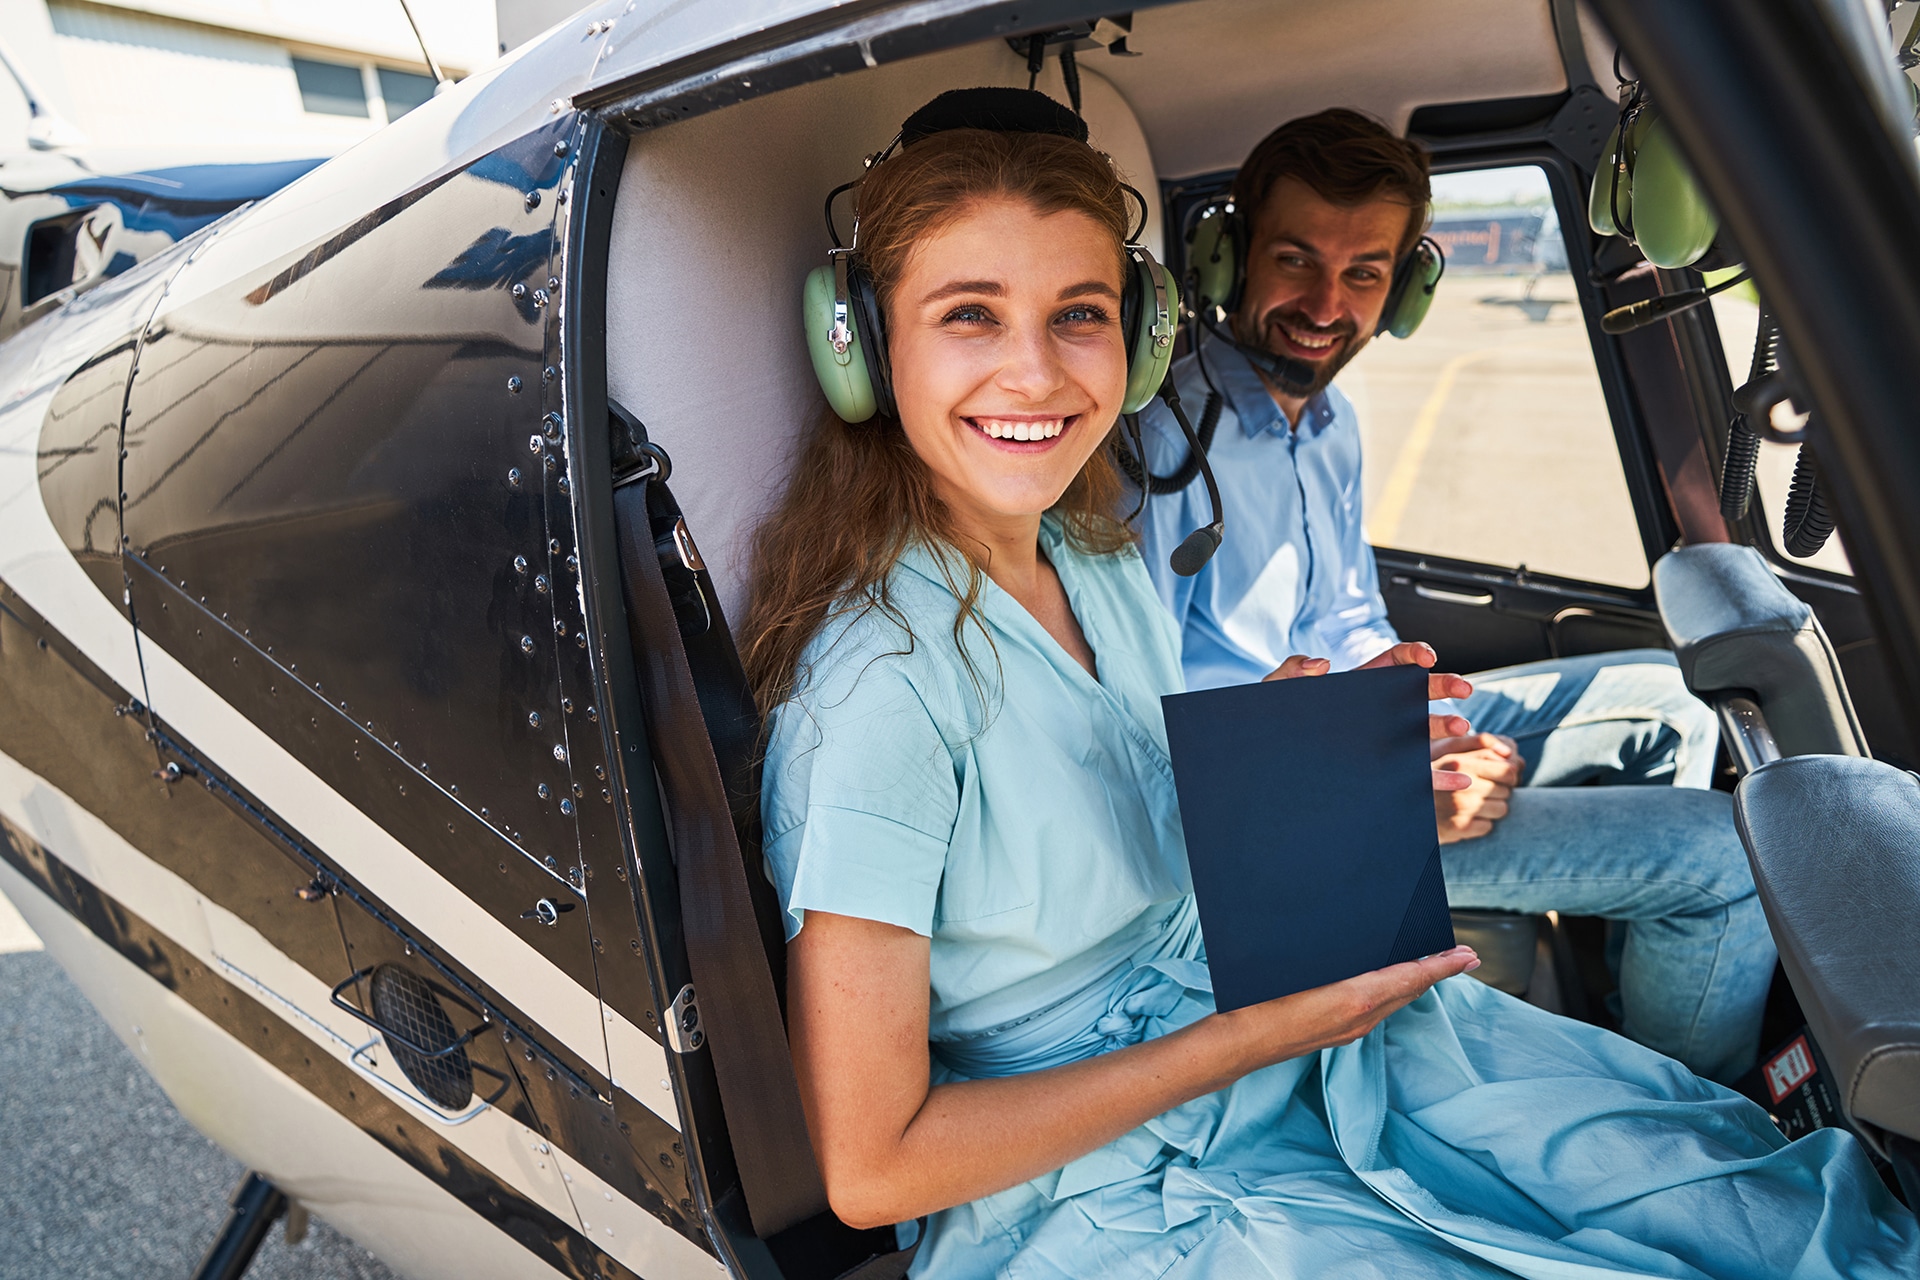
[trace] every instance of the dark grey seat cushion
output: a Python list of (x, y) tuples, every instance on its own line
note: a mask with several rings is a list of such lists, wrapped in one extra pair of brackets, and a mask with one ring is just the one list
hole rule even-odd
[(1736, 820), (1785, 969), (1830, 1066), (1848, 1115), (1877, 1143), (1883, 1130), (1920, 1141), (1920, 778), (1886, 764), (1856, 757), (1800, 756), (1768, 763), (1745, 778), (1736, 792)]
[(1675, 549), (1655, 563), (1653, 576), (1657, 602), (1683, 676), (1690, 690), (1710, 702), (1714, 693), (1748, 692), (1754, 695), (1783, 754), (1869, 755), (1833, 649), (1808, 606), (1788, 592), (1755, 549), (1735, 544), (1702, 544)]

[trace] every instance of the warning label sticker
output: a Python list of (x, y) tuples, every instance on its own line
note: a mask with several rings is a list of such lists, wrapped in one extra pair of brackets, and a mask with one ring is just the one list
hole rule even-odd
[(1763, 1077), (1772, 1100), (1775, 1106), (1815, 1074), (1816, 1069), (1812, 1053), (1806, 1038), (1802, 1035), (1797, 1037), (1763, 1066)]

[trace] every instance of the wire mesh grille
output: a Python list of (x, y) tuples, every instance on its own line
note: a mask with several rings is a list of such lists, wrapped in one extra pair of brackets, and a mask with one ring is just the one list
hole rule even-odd
[[(465, 1107), (473, 1094), (473, 1070), (464, 1046), (440, 1054), (462, 1036), (428, 982), (412, 970), (386, 963), (373, 970), (370, 997), (373, 1017), (393, 1034), (386, 1036), (388, 1047), (406, 1077), (432, 1101), (451, 1111)], [(424, 1054), (411, 1046), (430, 1051)]]

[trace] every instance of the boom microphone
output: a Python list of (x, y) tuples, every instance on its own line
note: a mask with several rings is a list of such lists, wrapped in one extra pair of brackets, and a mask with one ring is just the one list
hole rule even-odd
[(1224, 513), (1219, 489), (1205, 450), (1183, 409), (1173, 378), (1170, 374), (1157, 393), (1171, 411), (1186, 438), (1193, 457), (1197, 460), (1208, 492), (1213, 520), (1189, 534), (1169, 557), (1170, 568), (1179, 576), (1192, 577), (1202, 569), (1221, 544), (1224, 534)]
[(1703, 304), (1712, 296), (1749, 279), (1750, 272), (1743, 272), (1710, 288), (1695, 288), (1647, 299), (1610, 310), (1603, 315), (1601, 325), (1604, 333), (1617, 336), (1633, 331)]

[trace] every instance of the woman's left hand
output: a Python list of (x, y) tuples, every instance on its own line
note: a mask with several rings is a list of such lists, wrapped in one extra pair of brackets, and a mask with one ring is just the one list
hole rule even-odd
[[(1399, 643), (1359, 669), (1369, 669), (1397, 665), (1415, 665), (1431, 669), (1437, 660), (1437, 653), (1423, 642)], [(1262, 682), (1328, 674), (1331, 665), (1329, 659), (1292, 655), (1265, 677)], [(1463, 698), (1472, 694), (1472, 684), (1457, 675), (1435, 674), (1428, 677), (1428, 700)], [(1429, 714), (1429, 740), (1437, 741), (1464, 736), (1471, 731), (1470, 723), (1462, 716)], [(1461, 791), (1473, 785), (1473, 778), (1456, 770), (1435, 769), (1431, 771), (1432, 789), (1437, 792)]]

